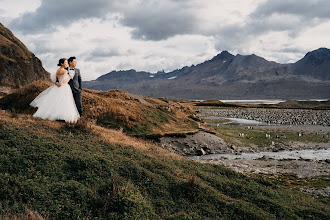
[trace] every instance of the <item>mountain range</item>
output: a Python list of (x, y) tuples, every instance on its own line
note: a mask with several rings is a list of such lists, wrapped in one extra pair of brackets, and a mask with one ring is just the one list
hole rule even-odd
[(267, 60), (254, 54), (250, 55), (235, 55), (231, 54), (227, 51), (223, 51), (219, 54), (211, 59), (197, 65), (188, 66), (167, 73), (160, 71), (153, 73), (133, 70), (119, 71), (113, 71), (101, 76), (95, 80), (91, 81), (84, 81), (83, 87), (96, 90), (122, 89), (135, 94), (140, 94), (145, 96), (200, 100), (211, 99), (219, 100), (226, 99), (330, 99), (330, 50), (326, 48), (319, 48), (319, 49), (309, 52), (300, 60), (295, 63), (282, 64)]
[[(178, 99), (205, 100), (244, 99), (330, 99), (330, 50), (326, 48), (320, 48), (306, 54), (303, 58), (295, 63), (282, 64), (267, 60), (254, 54), (250, 55), (234, 55), (225, 50), (211, 59), (197, 65), (188, 66), (169, 72), (159, 71), (155, 73), (131, 70), (112, 71), (92, 81), (85, 81), (82, 86), (89, 89), (100, 90), (121, 89), (133, 94), (155, 97), (164, 97)], [(0, 23), (0, 87), (17, 88), (38, 80), (44, 80), (49, 81), (49, 73), (44, 69), (40, 60), (8, 29)]]

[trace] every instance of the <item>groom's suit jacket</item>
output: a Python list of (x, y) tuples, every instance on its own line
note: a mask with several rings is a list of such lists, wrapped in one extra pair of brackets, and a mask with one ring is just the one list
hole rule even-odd
[(71, 79), (70, 80), (68, 83), (69, 84), (71, 88), (73, 93), (81, 93), (82, 91), (82, 81), (80, 71), (79, 69), (75, 68), (75, 74), (73, 78)]

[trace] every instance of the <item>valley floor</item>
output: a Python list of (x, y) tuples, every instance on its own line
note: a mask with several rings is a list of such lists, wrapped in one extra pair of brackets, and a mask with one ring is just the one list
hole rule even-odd
[[(249, 175), (269, 175), (271, 176), (292, 175), (298, 178), (315, 178), (326, 179), (328, 183), (318, 188), (302, 188), (305, 192), (309, 192), (317, 195), (330, 196), (329, 178), (330, 176), (330, 126), (312, 125), (285, 125), (280, 124), (263, 126), (233, 125), (226, 119), (217, 117), (213, 118), (209, 116), (222, 115), (224, 111), (227, 115), (241, 115), (239, 112), (261, 112), (258, 110), (232, 109), (207, 109), (199, 108), (199, 115), (203, 118), (207, 118), (207, 124), (213, 128), (213, 134), (208, 132), (200, 132), (196, 134), (188, 135), (184, 138), (166, 137), (162, 139), (162, 146), (173, 152), (190, 157), (192, 159), (204, 163), (220, 164), (239, 172)], [(266, 152), (274, 152), (279, 155), (284, 154), (302, 152), (309, 149), (310, 154), (316, 153), (321, 150), (327, 154), (321, 159), (309, 159), (302, 157), (294, 159), (277, 159), (270, 156), (266, 156), (255, 158), (244, 157), (244, 155), (255, 154)], [(284, 117), (287, 110), (275, 109), (277, 110), (269, 110), (277, 113), (283, 121), (292, 122), (292, 118)], [(322, 121), (315, 124), (325, 123), (329, 118), (318, 117)], [(329, 110), (313, 112), (319, 114), (329, 114)], [(252, 118), (250, 114), (245, 114), (246, 118)], [(313, 118), (313, 114), (308, 117)], [(233, 155), (243, 155), (236, 157)]]

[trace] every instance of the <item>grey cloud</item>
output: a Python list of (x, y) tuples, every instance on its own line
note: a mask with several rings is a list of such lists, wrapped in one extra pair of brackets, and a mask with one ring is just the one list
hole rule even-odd
[(275, 1), (267, 0), (267, 1), (259, 5), (253, 13), (252, 13), (247, 21), (246, 28), (247, 33), (252, 36), (257, 36), (261, 34), (266, 33), (270, 31), (288, 31), (288, 37), (295, 38), (303, 31), (307, 28), (321, 23), (330, 19), (330, 1), (326, 0), (316, 0), (312, 1), (308, 0), (279, 0)]
[(51, 51), (53, 53), (59, 53), (63, 51), (63, 48), (61, 47), (56, 47), (52, 46), (47, 38), (47, 35), (46, 37), (40, 38), (34, 41), (35, 43), (35, 48), (33, 52), (33, 53), (38, 54), (42, 54), (49, 53)]
[[(244, 24), (239, 25), (237, 24), (221, 27), (216, 34), (214, 33), (218, 40), (216, 44), (216, 49), (235, 49), (239, 48), (238, 45), (248, 45), (248, 42), (253, 39), (271, 31), (278, 32), (286, 31), (288, 33), (288, 37), (295, 38), (301, 34), (305, 29), (329, 20), (330, 16), (330, 0), (316, 0), (312, 1), (308, 0), (276, 0), (278, 1), (267, 0), (259, 5), (249, 16)], [(283, 51), (284, 53), (289, 51)]]
[(284, 45), (284, 48), (280, 50), (274, 50), (274, 52), (289, 53), (299, 54), (303, 54), (306, 53), (306, 50), (301, 48), (295, 47), (290, 46), (292, 45)]
[(18, 18), (14, 19), (8, 26), (12, 29), (20, 30), (24, 34), (32, 34), (49, 32), (60, 26), (66, 26), (80, 19), (97, 18), (105, 19), (108, 13), (120, 13), (120, 24), (133, 28), (132, 37), (136, 39), (151, 40), (163, 40), (176, 35), (193, 33), (197, 28), (197, 18), (192, 11), (193, 7), (190, 0), (168, 0), (164, 1), (148, 0), (125, 1), (115, 0), (96, 0), (92, 1), (70, 0), (71, 1), (63, 0), (54, 1), (50, 0), (43, 0), (40, 6), (36, 11), (26, 13)]
[(92, 59), (94, 59), (100, 57), (104, 58), (107, 57), (121, 56), (122, 55), (118, 50), (114, 49), (109, 49), (97, 48), (99, 49), (94, 49), (90, 54), (89, 58)]
[(133, 10), (126, 10), (125, 15), (121, 20), (122, 25), (133, 27), (134, 29), (132, 33), (133, 38), (147, 40), (152, 40), (156, 41), (160, 40), (164, 40), (175, 35), (188, 34), (194, 33), (198, 28), (198, 22), (197, 18), (194, 14), (191, 6), (187, 4), (187, 1), (174, 2), (172, 1), (165, 1), (169, 4), (160, 3), (160, 1), (147, 1), (147, 3), (141, 3), (141, 7), (137, 8)]
[(310, 18), (308, 19), (315, 18), (330, 18), (330, 0), (313, 0), (315, 1), (307, 0), (289, 0), (291, 1), (283, 0), (279, 0), (275, 1), (269, 0), (260, 5), (252, 14), (253, 17), (258, 18), (263, 17), (267, 17), (275, 13), (280, 14), (288, 14), (300, 16)]
[(231, 51), (236, 50), (242, 48), (245, 43), (247, 43), (250, 36), (249, 31), (250, 33), (249, 27), (243, 24), (239, 24), (237, 23), (235, 24), (227, 25), (220, 28), (217, 33), (214, 34), (216, 40), (215, 47), (216, 49), (221, 51), (226, 50)]
[(40, 7), (35, 11), (26, 13), (18, 18), (14, 19), (9, 25), (10, 28), (19, 30), (26, 34), (31, 34), (43, 32), (48, 32), (57, 26), (65, 26), (83, 18), (103, 17), (109, 12), (112, 5), (114, 1), (102, 0), (87, 1), (73, 0), (68, 1), (66, 0), (59, 0), (55, 1), (49, 0), (42, 0)]

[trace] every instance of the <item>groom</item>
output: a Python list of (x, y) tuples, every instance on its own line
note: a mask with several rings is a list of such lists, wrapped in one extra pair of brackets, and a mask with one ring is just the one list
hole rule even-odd
[[(73, 95), (77, 109), (80, 115), (80, 117), (83, 111), (82, 104), (82, 98), (81, 91), (82, 93), (81, 79), (80, 70), (76, 68), (76, 57), (71, 57), (68, 59), (69, 67), (65, 69), (67, 69), (69, 75), (71, 75), (71, 78), (69, 82), (67, 83), (70, 85)], [(57, 79), (55, 84), (59, 87), (62, 86), (58, 83), (58, 79)]]
[(70, 57), (68, 60), (69, 67), (68, 68), (68, 74), (70, 74), (72, 78), (68, 83), (70, 85), (73, 95), (76, 105), (78, 111), (80, 115), (80, 117), (83, 111), (82, 104), (82, 88), (81, 81), (82, 83), (81, 77), (80, 70), (76, 68), (76, 57)]

